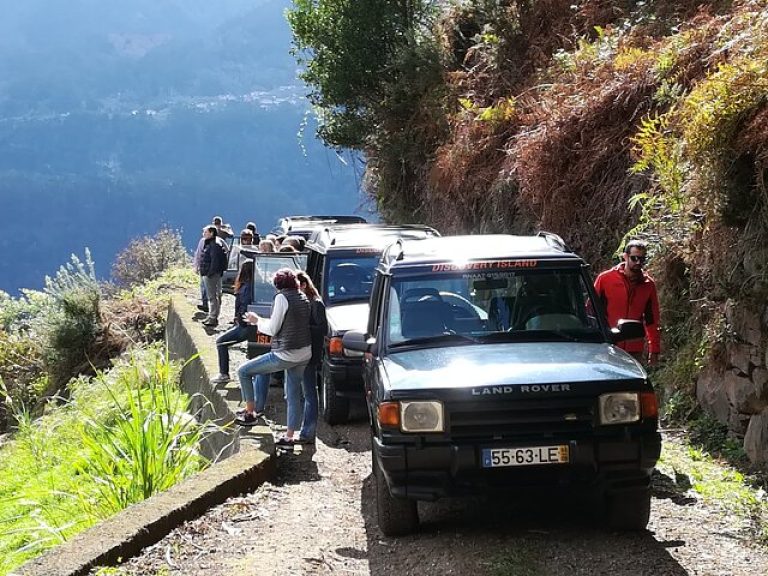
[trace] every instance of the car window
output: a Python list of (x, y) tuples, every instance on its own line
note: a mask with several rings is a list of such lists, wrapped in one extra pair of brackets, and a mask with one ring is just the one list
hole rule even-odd
[(326, 267), (327, 273), (324, 279), (324, 299), (327, 305), (346, 301), (363, 300), (368, 300), (372, 287), (375, 270), (380, 258), (379, 254), (372, 255), (368, 254), (364, 256), (341, 255), (328, 258)]
[(501, 269), (479, 272), (436, 274), (413, 277), (393, 278), (389, 293), (388, 334), (390, 344), (404, 343), (409, 340), (435, 337), (443, 335), (462, 335), (480, 340), (487, 339), (502, 340), (506, 337), (517, 340), (529, 338), (533, 340), (556, 338), (593, 340), (601, 335), (597, 322), (588, 312), (590, 293), (579, 269), (505, 270)]
[[(257, 253), (254, 257), (254, 277), (253, 304), (259, 305), (262, 315), (270, 315), (272, 303), (276, 292), (272, 283), (272, 278), (277, 271), (283, 268), (288, 268), (296, 270), (304, 270), (306, 266), (307, 254), (285, 254), (267, 253), (263, 254)], [(268, 308), (270, 313), (265, 312)]]

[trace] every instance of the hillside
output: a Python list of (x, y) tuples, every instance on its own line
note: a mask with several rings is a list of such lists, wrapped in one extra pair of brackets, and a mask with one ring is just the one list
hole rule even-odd
[[(319, 5), (298, 1), (291, 20), (313, 101), (323, 112), (319, 133), (329, 142), (360, 148), (369, 158), (365, 183), (383, 215), (394, 222), (417, 218), (445, 232), (529, 232), (540, 228), (557, 232), (598, 271), (608, 265), (627, 237), (641, 237), (652, 243), (651, 271), (662, 289), (665, 365), (653, 374), (665, 403), (665, 420), (692, 419), (704, 428), (735, 439), (753, 462), (768, 462), (768, 411), (766, 234), (768, 230), (765, 187), (768, 99), (768, 5), (764, 0), (655, 2), (532, 0), (471, 0), (455, 3), (412, 1), (409, 11), (337, 0)], [(364, 46), (373, 29), (382, 42), (377, 51), (358, 53), (348, 47)], [(343, 38), (346, 50), (336, 51), (337, 38)], [(335, 33), (326, 33), (326, 21), (333, 21)], [(385, 17), (371, 17), (375, 6)]]

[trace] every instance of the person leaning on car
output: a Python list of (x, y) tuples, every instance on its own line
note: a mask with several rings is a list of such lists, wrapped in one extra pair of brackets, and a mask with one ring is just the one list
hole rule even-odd
[[(595, 281), (594, 287), (605, 308), (608, 322), (611, 327), (615, 327), (620, 319), (640, 320), (645, 326), (648, 354), (647, 361), (649, 365), (656, 365), (660, 354), (659, 305), (655, 282), (643, 269), (646, 259), (647, 246), (643, 241), (631, 240), (625, 247), (623, 254), (623, 261), (612, 269), (602, 272)], [(642, 340), (630, 340), (616, 344), (642, 362), (646, 343)]]
[(204, 242), (200, 259), (199, 271), (205, 285), (205, 289), (208, 299), (209, 310), (208, 315), (202, 323), (207, 326), (214, 326), (218, 324), (221, 302), (222, 284), (221, 280), (222, 274), (227, 268), (227, 257), (224, 250), (217, 240), (217, 229), (213, 224), (203, 228), (203, 234)]

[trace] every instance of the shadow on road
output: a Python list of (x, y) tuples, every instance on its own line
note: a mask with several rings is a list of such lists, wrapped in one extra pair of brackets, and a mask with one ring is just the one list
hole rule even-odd
[(399, 538), (385, 538), (378, 529), (376, 506), (376, 487), (373, 475), (364, 481), (361, 498), (362, 513), (365, 521), (371, 576), (383, 576), (393, 574), (456, 574), (476, 576), (495, 574), (537, 576), (552, 575), (685, 576), (689, 573), (665, 550), (681, 543), (657, 541), (651, 532), (619, 533), (601, 529), (588, 501), (560, 495), (533, 499), (517, 498), (451, 499), (435, 503), (419, 503), (421, 525), (417, 534)]
[(331, 447), (344, 449), (350, 452), (362, 452), (370, 450), (369, 420), (365, 402), (361, 399), (357, 401), (352, 401), (350, 405), (350, 414), (349, 421), (345, 424), (330, 426), (320, 418), (317, 431), (318, 438)]

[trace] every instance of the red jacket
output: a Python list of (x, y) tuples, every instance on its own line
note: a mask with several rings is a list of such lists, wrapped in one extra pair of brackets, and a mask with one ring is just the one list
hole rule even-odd
[[(643, 271), (643, 280), (636, 284), (631, 283), (623, 271), (625, 264), (621, 263), (615, 267), (600, 274), (595, 281), (595, 289), (604, 306), (610, 327), (615, 327), (620, 319), (638, 320), (644, 323), (649, 353), (660, 353), (659, 308), (658, 298), (654, 280)], [(644, 342), (640, 340), (631, 340), (620, 343), (620, 347), (629, 352), (642, 352), (644, 348)]]

